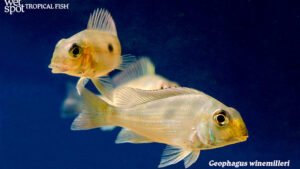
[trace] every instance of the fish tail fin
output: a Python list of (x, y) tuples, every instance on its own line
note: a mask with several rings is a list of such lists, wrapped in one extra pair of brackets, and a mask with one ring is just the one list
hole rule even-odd
[(198, 158), (200, 153), (200, 151), (195, 151), (187, 149), (179, 148), (180, 147), (167, 146), (162, 155), (162, 158), (160, 163), (158, 167), (160, 168), (165, 167), (170, 165), (175, 164), (182, 160), (184, 160), (185, 169), (191, 166)]
[(82, 98), (81, 105), (81, 112), (73, 122), (71, 128), (71, 130), (85, 130), (102, 127), (103, 126), (107, 126), (111, 125), (111, 123), (108, 117), (112, 115), (114, 109), (115, 108), (104, 101), (99, 97), (84, 87), (81, 91), (81, 100)]

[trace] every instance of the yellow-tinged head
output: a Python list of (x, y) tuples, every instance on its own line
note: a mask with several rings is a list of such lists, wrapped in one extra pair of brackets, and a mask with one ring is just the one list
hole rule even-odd
[(208, 117), (207, 121), (203, 124), (203, 123), (198, 126), (198, 136), (201, 141), (205, 144), (207, 149), (220, 147), (241, 142), (246, 141), (248, 137), (248, 132), (245, 124), (239, 112), (233, 108), (229, 107), (227, 107), (223, 105), (218, 108), (213, 109), (209, 114), (208, 112)]
[(107, 74), (111, 71), (117, 68), (121, 63), (121, 48), (120, 43), (117, 37), (108, 33), (97, 30), (89, 30), (87, 29), (67, 39), (63, 39), (58, 42), (55, 48), (51, 62), (49, 66), (52, 70), (53, 73), (63, 73), (74, 76), (83, 77), (96, 77), (103, 76)]
[(117, 34), (114, 22), (109, 12), (103, 9), (97, 9), (90, 17), (87, 29), (84, 30), (66, 39), (61, 39), (56, 45), (49, 68), (51, 68), (53, 73), (62, 73), (74, 76), (83, 77), (87, 77), (91, 78), (98, 77), (106, 75), (113, 70), (118, 68), (122, 62), (121, 55), (121, 46)]

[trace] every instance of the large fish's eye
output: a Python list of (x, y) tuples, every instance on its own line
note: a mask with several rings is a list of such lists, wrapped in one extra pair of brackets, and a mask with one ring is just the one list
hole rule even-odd
[(82, 48), (78, 45), (76, 44), (77, 43), (73, 44), (69, 50), (70, 55), (75, 58), (79, 57), (80, 56), (82, 52)]
[(228, 113), (224, 110), (220, 110), (220, 109), (218, 110), (214, 113), (213, 118), (217, 125), (221, 127), (226, 126), (229, 122)]

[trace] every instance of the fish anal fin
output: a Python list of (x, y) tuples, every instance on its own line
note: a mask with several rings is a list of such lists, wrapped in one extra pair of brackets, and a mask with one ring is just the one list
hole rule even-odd
[(137, 134), (128, 129), (124, 129), (126, 128), (122, 129), (119, 133), (115, 142), (116, 144), (125, 143), (150, 143), (154, 141), (151, 141), (151, 140), (147, 138)]

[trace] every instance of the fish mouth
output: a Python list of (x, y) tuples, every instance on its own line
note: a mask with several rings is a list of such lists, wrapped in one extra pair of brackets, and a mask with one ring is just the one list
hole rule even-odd
[(238, 140), (236, 141), (243, 142), (247, 140), (249, 136), (247, 134), (246, 136), (242, 136), (236, 139)]
[(51, 69), (52, 69), (52, 73), (62, 73), (67, 71), (67, 68), (66, 68), (61, 65), (51, 64), (47, 67)]

